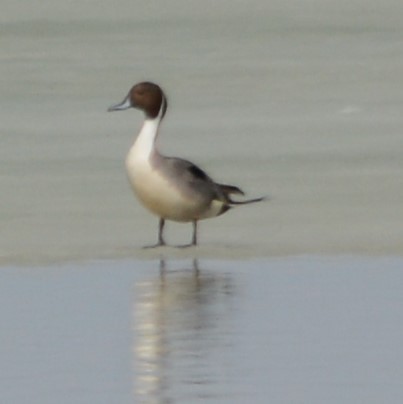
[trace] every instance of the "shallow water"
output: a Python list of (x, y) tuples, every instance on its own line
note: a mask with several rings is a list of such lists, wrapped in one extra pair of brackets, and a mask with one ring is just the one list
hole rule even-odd
[(43, 268), (7, 267), (0, 270), (0, 388), (3, 403), (69, 403), (269, 403), (400, 403), (403, 399), (403, 370), (401, 353), (403, 302), (401, 290), (403, 261), (399, 258), (380, 258), (376, 259), (299, 257), (283, 259), (235, 261), (190, 260), (184, 261), (110, 261), (62, 265)]
[[(0, 116), (1, 146), (0, 197), (0, 259), (2, 263), (144, 256), (139, 247), (156, 240), (156, 220), (135, 201), (127, 182), (122, 163), (142, 120), (140, 112), (107, 114), (106, 107), (122, 99), (133, 83), (147, 78), (161, 84), (168, 93), (170, 109), (161, 132), (160, 147), (164, 153), (192, 159), (219, 181), (237, 184), (251, 196), (270, 195), (271, 202), (237, 209), (219, 218), (201, 224), (202, 257), (225, 257), (229, 246), (239, 247), (241, 257), (317, 253), (402, 254), (403, 186), (402, 43), (401, 2), (356, 0), (336, 2), (302, 1), (222, 1), (207, 6), (195, 1), (176, 0), (170, 3), (121, 1), (118, 7), (107, 1), (35, 1), (20, 3), (6, 0), (0, 18), (0, 91), (3, 100)], [(170, 225), (167, 238), (173, 243), (187, 242), (190, 230), (186, 225)]]

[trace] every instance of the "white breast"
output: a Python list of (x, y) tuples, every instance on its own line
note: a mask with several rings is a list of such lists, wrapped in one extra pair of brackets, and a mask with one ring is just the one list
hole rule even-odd
[(157, 216), (176, 221), (186, 222), (193, 220), (202, 213), (201, 211), (205, 207), (201, 207), (198, 201), (183, 195), (173, 182), (171, 182), (157, 168), (152, 165), (151, 158), (155, 152), (154, 145), (157, 134), (159, 121), (155, 120), (146, 120), (139, 134), (126, 159), (126, 168), (130, 182), (135, 192), (142, 204)]

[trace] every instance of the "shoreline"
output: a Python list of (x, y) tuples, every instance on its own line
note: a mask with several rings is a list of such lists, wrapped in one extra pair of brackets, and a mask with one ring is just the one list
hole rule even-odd
[(278, 260), (296, 260), (303, 259), (307, 257), (330, 260), (347, 258), (356, 259), (375, 260), (385, 258), (399, 259), (403, 258), (403, 254), (398, 252), (374, 251), (376, 252), (364, 251), (296, 251), (282, 252), (278, 251), (272, 254), (264, 254), (259, 250), (250, 248), (236, 249), (232, 249), (231, 246), (213, 248), (206, 246), (202, 246), (194, 248), (187, 248), (165, 247), (151, 250), (149, 249), (135, 248), (131, 254), (127, 251), (113, 252), (106, 252), (97, 255), (88, 253), (75, 254), (43, 255), (38, 255), (0, 256), (0, 268), (11, 267), (34, 268), (49, 267), (62, 265), (80, 265), (93, 262), (120, 262), (129, 261), (148, 262), (162, 259), (172, 261), (193, 260), (191, 259), (225, 262), (265, 261)]

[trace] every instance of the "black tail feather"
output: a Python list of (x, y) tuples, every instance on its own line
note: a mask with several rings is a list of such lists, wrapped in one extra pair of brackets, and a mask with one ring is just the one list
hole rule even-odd
[(227, 195), (232, 194), (244, 195), (244, 192), (239, 188), (235, 186), (223, 184), (215, 184), (217, 185), (221, 188), (222, 192)]
[(220, 189), (223, 193), (226, 200), (229, 205), (228, 210), (231, 204), (232, 205), (241, 205), (253, 203), (262, 201), (268, 199), (267, 197), (262, 197), (244, 200), (242, 201), (236, 201), (231, 199), (230, 195), (240, 195), (244, 196), (245, 194), (241, 189), (235, 186), (224, 184), (220, 184), (216, 183), (216, 184)]
[(258, 197), (260, 198), (256, 198), (240, 201), (235, 201), (231, 199), (229, 199), (229, 203), (232, 205), (240, 205), (254, 203), (263, 201), (269, 199), (266, 197)]

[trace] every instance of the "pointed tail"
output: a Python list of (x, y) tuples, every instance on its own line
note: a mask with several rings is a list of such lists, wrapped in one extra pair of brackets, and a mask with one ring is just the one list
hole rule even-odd
[(231, 199), (230, 195), (245, 195), (245, 193), (239, 188), (235, 186), (224, 184), (216, 184), (221, 190), (224, 194), (227, 201), (229, 205), (242, 205), (247, 204), (254, 203), (266, 200), (269, 198), (265, 197), (262, 197), (256, 198), (240, 201), (235, 201)]
[(229, 199), (229, 203), (232, 205), (241, 205), (253, 203), (260, 202), (269, 199), (266, 197), (258, 197), (260, 198), (256, 198), (240, 201), (235, 201), (231, 199)]

